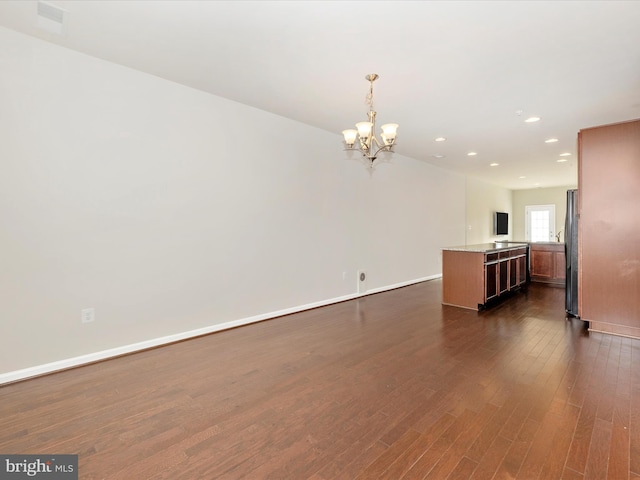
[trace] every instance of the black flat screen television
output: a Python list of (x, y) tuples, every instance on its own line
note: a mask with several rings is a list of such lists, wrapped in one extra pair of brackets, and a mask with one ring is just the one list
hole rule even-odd
[(508, 235), (508, 213), (502, 212), (495, 212), (494, 223), (494, 235)]

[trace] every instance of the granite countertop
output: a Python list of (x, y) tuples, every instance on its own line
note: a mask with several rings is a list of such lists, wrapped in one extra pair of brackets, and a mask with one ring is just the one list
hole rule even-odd
[(487, 243), (477, 244), (462, 246), (446, 247), (441, 250), (454, 251), (477, 252), (486, 253), (522, 247), (526, 247), (528, 245), (527, 243), (505, 242), (496, 242), (492, 243)]

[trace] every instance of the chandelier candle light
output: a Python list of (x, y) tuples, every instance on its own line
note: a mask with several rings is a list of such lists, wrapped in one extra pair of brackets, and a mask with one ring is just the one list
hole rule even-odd
[(357, 138), (359, 146), (356, 148), (373, 164), (380, 152), (391, 152), (395, 142), (398, 124), (386, 124), (381, 126), (382, 131), (381, 136), (382, 142), (379, 141), (375, 134), (375, 121), (376, 113), (373, 109), (373, 82), (380, 77), (376, 74), (370, 74), (364, 78), (370, 82), (369, 94), (366, 97), (366, 102), (369, 106), (368, 117), (368, 121), (355, 123), (357, 130), (350, 129), (342, 131), (348, 150), (353, 150)]

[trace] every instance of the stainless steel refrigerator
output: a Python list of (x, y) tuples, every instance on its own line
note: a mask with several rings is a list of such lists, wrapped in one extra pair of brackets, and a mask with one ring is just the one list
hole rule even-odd
[(567, 191), (567, 204), (565, 224), (565, 247), (566, 269), (565, 308), (567, 313), (578, 318), (578, 222), (579, 220), (577, 210), (578, 190), (575, 189)]

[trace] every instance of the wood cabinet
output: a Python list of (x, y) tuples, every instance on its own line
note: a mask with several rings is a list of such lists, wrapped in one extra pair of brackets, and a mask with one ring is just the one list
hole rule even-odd
[(579, 131), (578, 210), (579, 216), (578, 257), (578, 315), (590, 324), (590, 330), (640, 338), (640, 209), (640, 120), (586, 129)]
[(564, 243), (534, 243), (530, 244), (530, 273), (532, 282), (541, 282), (561, 286), (565, 285), (566, 270), (565, 251)]
[(443, 304), (478, 310), (484, 307), (490, 302), (509, 292), (518, 288), (527, 281), (527, 246), (520, 244), (516, 246), (504, 248), (497, 248), (492, 244), (482, 244), (463, 247), (454, 247), (443, 250)]

